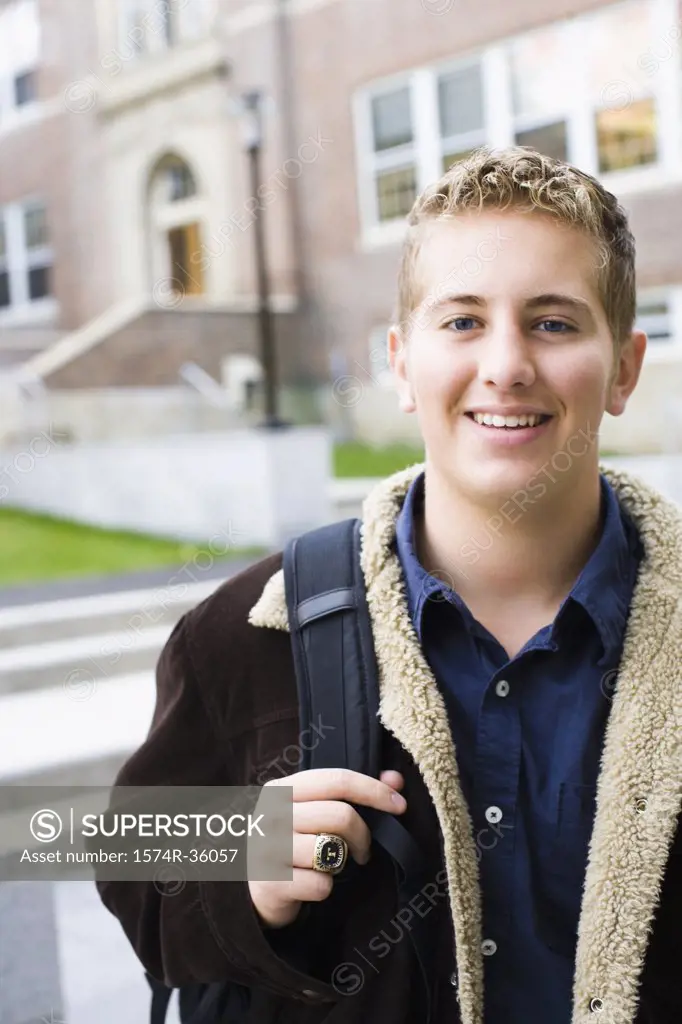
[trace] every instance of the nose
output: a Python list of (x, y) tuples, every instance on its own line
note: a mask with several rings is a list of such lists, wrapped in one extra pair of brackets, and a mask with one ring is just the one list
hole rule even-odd
[(536, 371), (530, 346), (520, 326), (514, 323), (506, 322), (489, 331), (483, 340), (480, 352), (478, 377), (483, 383), (492, 384), (501, 389), (509, 389), (518, 384), (527, 387), (535, 383)]

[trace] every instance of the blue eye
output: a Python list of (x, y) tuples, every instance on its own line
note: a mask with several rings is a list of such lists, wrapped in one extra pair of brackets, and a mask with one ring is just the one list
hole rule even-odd
[(450, 328), (456, 325), (456, 331), (461, 332), (474, 329), (477, 322), (476, 318), (461, 316), (448, 321), (444, 326)]
[(550, 326), (546, 333), (563, 333), (566, 331), (571, 331), (575, 329), (571, 326), (561, 321), (551, 320), (542, 320), (538, 326), (545, 324)]

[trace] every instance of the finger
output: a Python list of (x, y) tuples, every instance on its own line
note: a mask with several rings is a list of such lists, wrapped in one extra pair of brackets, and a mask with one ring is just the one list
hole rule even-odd
[[(304, 835), (300, 833), (294, 833), (294, 867), (303, 868), (307, 868), (307, 870), (313, 870), (312, 866), (314, 862), (316, 837)], [(314, 874), (329, 874), (329, 871), (315, 871)]]
[(313, 836), (325, 832), (342, 836), (347, 842), (354, 859), (360, 863), (366, 863), (369, 858), (371, 835), (367, 826), (358, 813), (350, 805), (340, 801), (310, 801), (293, 804), (293, 825), (295, 833), (305, 833)]
[(403, 776), (400, 772), (393, 770), (386, 770), (381, 772), (380, 776), (380, 780), (392, 788), (398, 791), (403, 789), (405, 781)]
[(406, 803), (402, 795), (378, 779), (344, 768), (328, 768), (307, 770), (270, 781), (265, 785), (288, 785), (293, 788), (293, 802), (319, 800), (339, 800), (371, 807), (392, 813), (403, 813)]
[(329, 897), (333, 889), (334, 881), (334, 876), (327, 872), (316, 871), (309, 868), (303, 868), (293, 867), (293, 879), (291, 891), (291, 898), (304, 902), (319, 902)]
[(293, 867), (292, 879), (288, 881), (274, 881), (257, 883), (259, 891), (267, 894), (266, 903), (291, 903), (299, 901), (319, 901), (328, 897), (333, 889), (333, 876), (329, 873), (312, 870), (310, 866), (311, 861), (306, 867)]

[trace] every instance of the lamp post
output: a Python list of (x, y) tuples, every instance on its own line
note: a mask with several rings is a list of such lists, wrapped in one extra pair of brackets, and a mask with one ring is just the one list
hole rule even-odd
[[(264, 227), (263, 207), (259, 205), (254, 214), (254, 235), (258, 297), (258, 320), (260, 353), (264, 379), (264, 416), (263, 427), (276, 428), (289, 425), (278, 416), (277, 372), (273, 315), (270, 306), (270, 291)], [(257, 89), (242, 94), (242, 121), (245, 147), (249, 157), (251, 196), (256, 198), (260, 195), (261, 181), (262, 115), (262, 94)]]

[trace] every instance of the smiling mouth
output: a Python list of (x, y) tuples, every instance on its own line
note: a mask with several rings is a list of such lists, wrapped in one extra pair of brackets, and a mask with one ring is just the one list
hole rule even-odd
[(525, 429), (534, 429), (549, 421), (553, 417), (549, 414), (543, 414), (525, 415), (504, 417), (490, 414), (475, 414), (471, 411), (464, 414), (477, 424), (492, 429), (510, 431)]

